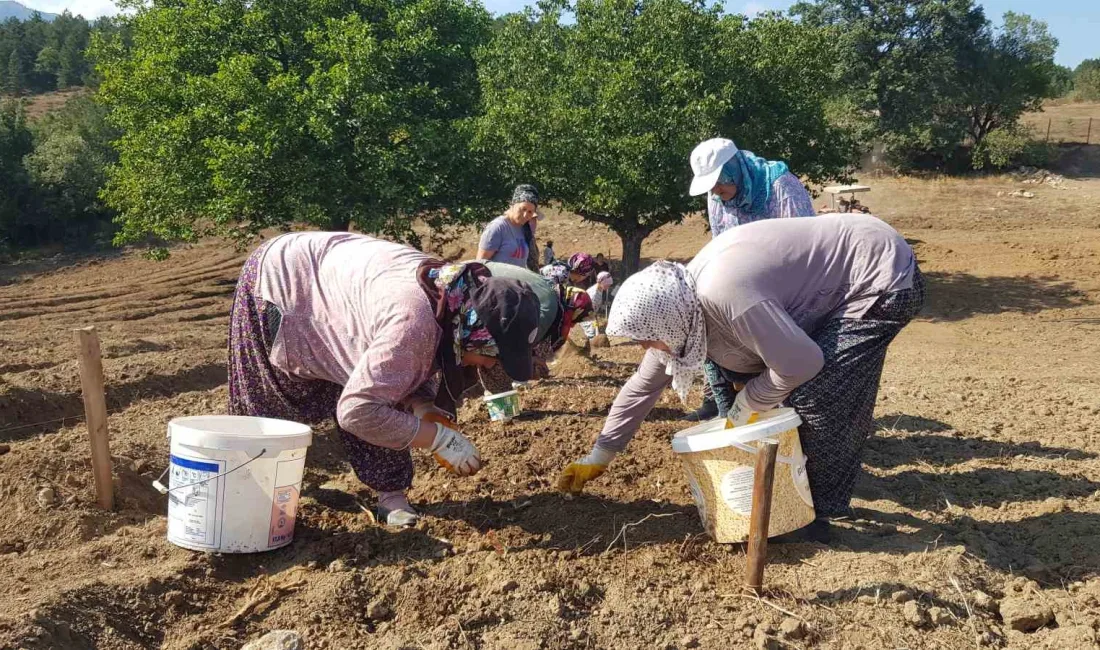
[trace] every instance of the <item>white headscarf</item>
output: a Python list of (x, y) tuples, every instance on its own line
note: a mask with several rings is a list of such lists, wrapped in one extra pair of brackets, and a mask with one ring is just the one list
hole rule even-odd
[(696, 292), (696, 282), (683, 265), (668, 261), (659, 261), (625, 280), (618, 292), (609, 317), (607, 332), (612, 335), (637, 340), (660, 341), (669, 346), (671, 354), (655, 351), (666, 366), (666, 371), (672, 378), (672, 386), (684, 402), (696, 376), (701, 370), (706, 357), (706, 335), (703, 315)]

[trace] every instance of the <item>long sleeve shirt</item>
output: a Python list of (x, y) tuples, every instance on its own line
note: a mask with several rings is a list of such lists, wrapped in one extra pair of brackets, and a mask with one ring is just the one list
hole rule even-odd
[(812, 216), (816, 214), (810, 195), (799, 179), (792, 172), (787, 172), (775, 180), (771, 187), (771, 194), (763, 212), (756, 214), (745, 212), (734, 206), (727, 206), (717, 195), (709, 194), (707, 200), (708, 218), (713, 238), (735, 227), (760, 220)]
[(344, 233), (293, 233), (273, 239), (261, 260), (257, 296), (277, 306), (283, 314), (281, 324), (269, 356), (272, 365), (294, 377), (328, 381), (344, 387), (336, 408), (337, 424), (354, 435), (377, 446), (399, 449), (409, 446), (419, 426), (418, 419), (406, 411), (405, 406), (434, 397), (435, 353), (442, 334), (430, 302), (416, 280), (416, 268), (430, 257), (409, 247), (366, 236)]
[[(710, 241), (688, 265), (688, 272), (695, 278), (706, 329), (707, 357), (723, 367), (741, 373), (760, 373), (744, 387), (749, 407), (759, 411), (768, 410), (783, 401), (796, 388), (814, 377), (823, 367), (823, 352), (810, 336), (826, 321), (833, 318), (861, 318), (880, 295), (911, 287), (915, 264), (913, 252), (902, 236), (882, 220), (866, 215), (825, 215), (814, 219), (766, 220), (735, 228)], [(615, 400), (596, 445), (612, 451), (622, 451), (671, 380), (653, 352), (649, 352)]]

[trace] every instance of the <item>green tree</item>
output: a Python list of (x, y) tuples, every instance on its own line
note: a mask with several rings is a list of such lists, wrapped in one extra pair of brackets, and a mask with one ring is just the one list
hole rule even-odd
[(37, 194), (37, 239), (42, 240), (64, 240), (88, 243), (110, 223), (111, 211), (99, 201), (98, 194), (106, 182), (108, 167), (118, 159), (110, 143), (119, 137), (120, 133), (106, 123), (106, 109), (96, 104), (86, 95), (69, 100), (61, 109), (42, 118), (34, 125), (35, 147), (24, 159), (24, 165)]
[(24, 112), (20, 103), (16, 101), (0, 101), (0, 189), (0, 244), (16, 242), (21, 233), (24, 210), (30, 195), (30, 186), (23, 165), (23, 157), (33, 150), (33, 137), (27, 126)]
[(957, 149), (967, 130), (967, 114), (959, 109), (959, 96), (962, 79), (956, 72), (978, 56), (977, 50), (988, 23), (981, 8), (969, 0), (817, 0), (796, 4), (790, 11), (808, 25), (834, 28), (842, 56), (837, 91), (846, 90), (854, 106), (865, 115), (874, 116), (878, 136), (894, 159), (903, 163), (929, 154), (941, 162)]
[[(829, 71), (829, 49), (825, 34), (772, 16), (749, 23), (738, 17), (721, 18), (718, 9), (679, 0), (580, 0), (574, 7), (544, 1), (538, 10), (510, 16), (499, 24), (496, 37), (479, 59), (485, 111), (480, 121), (478, 146), (498, 160), (504, 175), (511, 181), (532, 180), (582, 218), (605, 225), (621, 237), (624, 268), (629, 273), (638, 267), (642, 241), (661, 225), (679, 220), (702, 206), (686, 192), (691, 176), (687, 155), (701, 139), (726, 135), (764, 155), (789, 156), (796, 171), (817, 180), (843, 174), (855, 159), (855, 147), (825, 119), (824, 91), (815, 75)], [(565, 9), (573, 9), (577, 21), (570, 26), (561, 20)]]
[(479, 94), (473, 52), (487, 37), (491, 18), (481, 7), (458, 0), (183, 0), (170, 4), (130, 3), (135, 11), (124, 33), (99, 38), (93, 46), (102, 83), (97, 97), (110, 108), (112, 122), (125, 132), (118, 143), (120, 162), (112, 171), (104, 199), (120, 212), (118, 242), (131, 242), (152, 234), (168, 239), (194, 240), (209, 233), (245, 238), (268, 226), (305, 222), (338, 229), (354, 224), (362, 229), (412, 239), (412, 219), (424, 216), (429, 222), (473, 220), (484, 184), (473, 182), (486, 167), (468, 153), (469, 123), (478, 110)]
[(1100, 59), (1087, 59), (1077, 66), (1074, 72), (1074, 95), (1077, 99), (1089, 101), (1100, 101)]
[(1056, 98), (1060, 98), (1065, 97), (1071, 94), (1074, 88), (1073, 80), (1074, 74), (1072, 69), (1066, 66), (1056, 65), (1052, 71), (1051, 88), (1051, 97)]
[(15, 95), (21, 94), (26, 87), (26, 71), (24, 59), (18, 49), (13, 49), (8, 59), (7, 72), (5, 76), (5, 90), (9, 93)]
[(991, 131), (1015, 124), (1024, 112), (1041, 109), (1042, 100), (1052, 96), (1052, 82), (1056, 67), (1053, 59), (1058, 41), (1049, 34), (1046, 23), (1024, 15), (1009, 12), (1004, 15), (1003, 24), (998, 30), (992, 30), (980, 40), (975, 55), (960, 71), (959, 95), (968, 116), (968, 135), (973, 146), (978, 147)]

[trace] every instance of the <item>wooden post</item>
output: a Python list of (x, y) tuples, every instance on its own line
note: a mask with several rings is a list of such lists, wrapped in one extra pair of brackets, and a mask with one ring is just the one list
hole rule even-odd
[(1086, 139), (1086, 145), (1090, 144), (1091, 135), (1092, 117), (1090, 117), (1089, 120), (1088, 125), (1088, 129)]
[(1049, 142), (1051, 126), (1051, 118), (1048, 118), (1048, 127), (1046, 133), (1046, 142)]
[(87, 327), (75, 330), (80, 356), (79, 361), (83, 399), (90, 442), (92, 466), (98, 504), (104, 509), (110, 510), (113, 506), (113, 491), (111, 461), (109, 449), (105, 392), (99, 337), (94, 327)]
[(778, 442), (771, 440), (764, 440), (759, 443), (754, 471), (754, 480), (748, 544), (748, 557), (745, 582), (746, 586), (759, 596), (761, 592), (767, 551), (768, 534), (774, 479), (775, 464), (778, 450)]

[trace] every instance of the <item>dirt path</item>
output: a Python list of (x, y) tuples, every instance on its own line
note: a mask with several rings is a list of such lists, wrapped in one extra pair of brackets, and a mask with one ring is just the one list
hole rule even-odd
[[(912, 240), (930, 282), (930, 305), (892, 346), (876, 413), (881, 430), (868, 447), (853, 520), (840, 525), (833, 543), (773, 545), (765, 604), (738, 595), (744, 548), (707, 542), (668, 439), (683, 408), (667, 393), (630, 448), (584, 498), (566, 502), (551, 490), (560, 467), (587, 449), (616, 391), (640, 355), (636, 346), (620, 345), (561, 361), (554, 376), (524, 395), (529, 417), (505, 429), (494, 426), (471, 404), (462, 412), (463, 427), (480, 445), (489, 465), (475, 479), (455, 480), (419, 456), (413, 498), (427, 515), (418, 529), (396, 532), (375, 526), (364, 510), (374, 498), (351, 474), (331, 427), (319, 427), (310, 453), (295, 544), (275, 553), (243, 557), (191, 554), (165, 542), (164, 500), (148, 486), (166, 463), (165, 424), (170, 417), (224, 411), (225, 320), (241, 255), (216, 243), (178, 250), (166, 264), (125, 255), (6, 274), (0, 290), (0, 444), (0, 491), (7, 510), (0, 522), (0, 574), (9, 577), (0, 598), (0, 648), (235, 648), (271, 629), (297, 629), (310, 648), (686, 648), (775, 647), (806, 648), (1094, 648), (1100, 614), (1100, 360), (1100, 181), (1071, 181), (1063, 188), (1031, 187), (1036, 199), (1008, 197), (1020, 185), (1004, 177), (979, 181), (874, 180), (868, 203)], [(93, 508), (71, 327), (96, 324), (103, 338), (119, 508), (106, 515)], [(617, 241), (602, 229), (557, 216), (542, 223), (560, 255), (584, 248), (618, 254)], [(699, 220), (658, 231), (643, 254), (687, 259), (708, 238)], [(52, 488), (55, 500), (40, 499), (41, 488)]]

